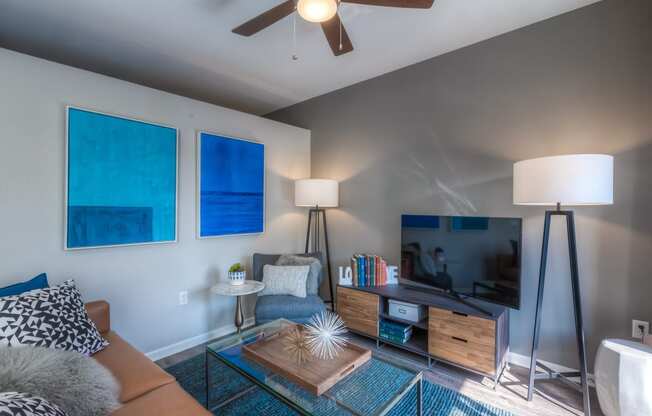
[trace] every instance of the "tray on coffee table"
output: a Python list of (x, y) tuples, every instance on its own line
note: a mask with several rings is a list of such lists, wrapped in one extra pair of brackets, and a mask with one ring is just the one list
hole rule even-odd
[[(207, 345), (205, 365), (206, 407), (216, 414), (220, 413), (222, 408), (232, 405), (234, 399), (244, 394), (252, 394), (256, 392), (248, 383), (242, 384), (232, 377), (239, 375), (282, 402), (301, 416), (324, 416), (343, 415), (366, 416), (386, 416), (402, 400), (416, 400), (417, 415), (422, 415), (422, 384), (423, 376), (420, 370), (390, 356), (380, 356), (372, 351), (371, 358), (357, 369), (342, 379), (321, 395), (314, 394), (295, 381), (251, 358), (245, 352), (246, 347), (263, 339), (270, 338), (276, 334), (296, 325), (296, 323), (281, 319), (249, 328), (240, 333), (224, 337)], [(235, 370), (237, 374), (229, 373), (229, 369)], [(416, 390), (416, 395), (407, 394)]]
[(353, 372), (371, 358), (371, 351), (351, 343), (347, 343), (337, 356), (330, 360), (310, 356), (306, 361), (299, 363), (293, 355), (286, 350), (286, 339), (291, 332), (297, 330), (302, 331), (306, 330), (302, 325), (294, 324), (270, 336), (262, 338), (243, 347), (243, 355), (248, 358), (268, 368), (301, 386), (315, 395), (322, 395), (338, 382)]

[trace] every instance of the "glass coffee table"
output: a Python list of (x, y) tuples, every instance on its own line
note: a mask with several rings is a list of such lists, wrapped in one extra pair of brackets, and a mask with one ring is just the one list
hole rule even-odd
[(320, 396), (315, 395), (271, 370), (245, 357), (242, 351), (243, 346), (265, 337), (271, 336), (295, 323), (281, 319), (248, 329), (238, 334), (225, 337), (207, 346), (206, 351), (206, 385), (207, 409), (212, 409), (209, 391), (213, 383), (220, 380), (210, 380), (211, 375), (210, 366), (219, 362), (231, 368), (254, 384), (275, 397), (301, 415), (328, 416), (341, 415), (380, 416), (388, 414), (413, 388), (417, 391), (414, 397), (417, 415), (422, 416), (422, 373), (397, 361), (372, 355), (371, 359)]

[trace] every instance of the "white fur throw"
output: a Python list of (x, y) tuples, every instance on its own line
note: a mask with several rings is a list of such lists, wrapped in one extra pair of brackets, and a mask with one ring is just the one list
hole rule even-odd
[(57, 406), (69, 416), (107, 416), (119, 407), (119, 385), (110, 372), (95, 360), (79, 353), (38, 347), (25, 346), (23, 347), (0, 347), (0, 391), (12, 391), (40, 397)]
[(265, 289), (259, 293), (259, 296), (274, 295), (290, 295), (302, 298), (305, 298), (307, 294), (306, 289), (306, 282), (310, 268), (308, 265), (302, 266), (276, 266), (267, 264), (263, 267), (263, 277), (262, 281), (265, 285)]

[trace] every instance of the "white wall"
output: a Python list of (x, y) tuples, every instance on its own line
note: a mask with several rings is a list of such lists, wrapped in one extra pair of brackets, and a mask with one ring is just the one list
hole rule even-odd
[[(0, 287), (47, 271), (52, 285), (74, 277), (86, 300), (105, 299), (111, 303), (113, 328), (140, 350), (150, 351), (233, 323), (233, 299), (210, 296), (207, 290), (216, 280), (225, 278), (225, 271), (232, 262), (241, 261), (249, 264), (253, 252), (286, 252), (300, 250), (306, 213), (293, 207), (292, 180), (310, 175), (310, 132), (306, 130), (24, 55), (0, 48)], [(172, 244), (100, 249), (67, 252), (63, 250), (64, 208), (64, 138), (65, 108), (68, 104), (178, 127), (180, 135), (179, 176), (178, 243)], [(258, 236), (231, 237), (200, 241), (195, 238), (195, 129), (203, 129), (237, 137), (256, 139), (266, 144), (266, 232)], [(178, 306), (178, 293), (181, 289), (190, 291), (188, 306)], [(248, 317), (252, 314), (253, 299), (248, 299)]]

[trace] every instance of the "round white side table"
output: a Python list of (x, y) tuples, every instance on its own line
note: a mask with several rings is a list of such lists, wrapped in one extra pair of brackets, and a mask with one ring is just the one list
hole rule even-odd
[(594, 370), (595, 374), (596, 389), (601, 409), (606, 416), (652, 415), (652, 347), (638, 342), (619, 339), (607, 339), (602, 341), (597, 353)]
[(236, 306), (234, 322), (238, 333), (240, 333), (244, 320), (241, 297), (247, 295), (254, 294), (263, 290), (265, 286), (262, 282), (251, 280), (246, 280), (242, 285), (232, 285), (227, 282), (221, 282), (212, 287), (211, 291), (213, 294), (225, 296), (236, 296)]

